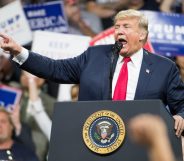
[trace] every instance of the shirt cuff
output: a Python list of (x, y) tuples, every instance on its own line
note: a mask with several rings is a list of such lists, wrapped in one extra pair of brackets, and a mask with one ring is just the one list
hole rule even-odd
[(28, 58), (29, 54), (28, 50), (22, 47), (22, 49), (21, 53), (16, 56), (12, 59), (14, 61), (20, 65), (22, 65)]

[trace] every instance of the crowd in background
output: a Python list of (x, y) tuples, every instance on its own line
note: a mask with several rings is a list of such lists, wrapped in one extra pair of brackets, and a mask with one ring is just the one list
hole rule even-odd
[[(2, 152), (7, 153), (8, 148), (13, 150), (14, 146), (19, 146), (18, 150), (24, 150), (27, 154), (26, 158), (22, 158), (22, 160), (34, 161), (38, 160), (43, 161), (47, 160), (49, 142), (52, 120), (53, 105), (57, 100), (58, 84), (50, 82), (34, 76), (24, 71), (21, 71), (11, 60), (11, 59), (3, 55), (0, 55), (0, 84), (5, 84), (13, 87), (20, 88), (23, 92), (20, 104), (15, 107), (10, 112), (13, 117), (11, 117), (11, 125), (14, 129), (14, 134), (9, 134), (11, 137), (9, 146), (4, 146), (1, 142), (1, 133), (0, 136), (0, 154)], [(171, 12), (183, 14), (184, 12), (184, 1), (180, 0), (63, 0), (69, 25), (69, 33), (93, 37), (104, 30), (112, 26), (113, 26), (113, 17), (118, 11), (126, 9), (148, 10), (166, 12)], [(177, 64), (180, 70), (182, 80), (184, 81), (184, 56), (177, 56), (173, 59)], [(71, 90), (71, 97), (73, 101), (77, 101), (77, 94), (79, 89), (78, 85), (74, 85)], [(48, 2), (48, 0), (22, 0), (22, 4), (34, 4)], [(0, 0), (0, 7), (3, 7), (14, 0)], [(0, 115), (7, 115), (5, 111), (0, 110)], [(27, 148), (22, 148), (19, 144), (23, 144)], [(6, 156), (0, 156), (0, 160), (6, 158)], [(30, 49), (30, 46), (24, 46), (29, 49)]]

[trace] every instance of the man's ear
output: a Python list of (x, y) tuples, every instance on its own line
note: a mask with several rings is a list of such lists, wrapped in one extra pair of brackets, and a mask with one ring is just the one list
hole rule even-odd
[(145, 31), (141, 31), (139, 35), (139, 40), (141, 41), (145, 40), (147, 35)]

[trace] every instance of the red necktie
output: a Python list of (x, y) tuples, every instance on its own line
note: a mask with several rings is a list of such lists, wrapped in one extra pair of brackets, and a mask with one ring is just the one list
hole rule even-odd
[(124, 62), (121, 68), (121, 70), (116, 84), (113, 97), (113, 100), (126, 100), (127, 83), (128, 81), (128, 73), (127, 64), (130, 60), (131, 61), (130, 57), (125, 57), (123, 60)]

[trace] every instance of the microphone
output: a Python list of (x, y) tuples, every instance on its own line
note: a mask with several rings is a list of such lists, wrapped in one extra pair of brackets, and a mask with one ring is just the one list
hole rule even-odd
[(114, 59), (119, 53), (122, 48), (123, 48), (123, 44), (119, 41), (116, 41), (112, 48), (111, 62), (111, 65), (113, 65)]
[(120, 41), (116, 41), (114, 45), (112, 50), (114, 55), (115, 54), (117, 53), (118, 55), (120, 51), (123, 47), (123, 45)]
[(117, 61), (119, 54), (120, 51), (123, 47), (123, 45), (120, 41), (116, 41), (112, 48), (112, 52), (111, 59), (110, 68), (109, 83), (109, 99), (112, 100), (112, 81), (115, 69), (116, 64), (115, 62)]

